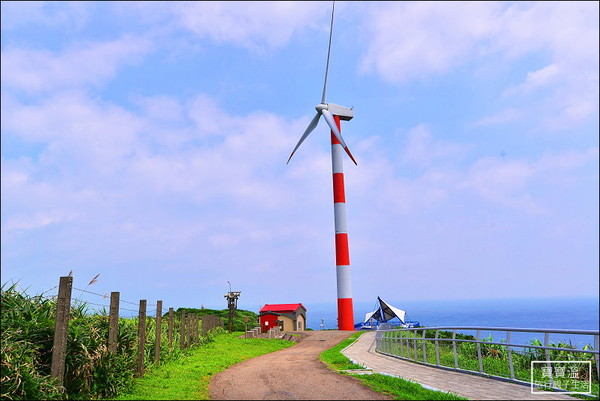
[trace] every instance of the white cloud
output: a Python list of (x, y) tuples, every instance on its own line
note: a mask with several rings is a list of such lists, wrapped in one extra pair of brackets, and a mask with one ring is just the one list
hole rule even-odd
[(529, 92), (536, 89), (542, 88), (557, 82), (561, 74), (558, 65), (552, 64), (540, 69), (532, 72), (528, 72), (525, 82), (514, 87), (507, 89), (505, 95), (510, 96)]
[(76, 218), (76, 214), (67, 211), (51, 210), (53, 211), (38, 212), (31, 214), (18, 214), (10, 217), (5, 224), (5, 228), (8, 232), (15, 231), (38, 229), (49, 225), (71, 220)]
[(348, 184), (347, 197), (360, 205), (361, 214), (372, 216), (379, 215), (380, 210), (387, 210), (385, 220), (396, 214), (402, 216), (427, 213), (457, 204), (476, 204), (478, 208), (496, 208), (518, 211), (533, 215), (546, 213), (556, 207), (553, 199), (557, 196), (555, 188), (571, 188), (590, 178), (590, 169), (598, 165), (598, 147), (593, 147), (583, 151), (569, 150), (537, 157), (517, 159), (484, 156), (470, 160), (465, 157), (473, 147), (451, 141), (438, 139), (425, 126), (421, 125), (410, 130), (407, 141), (399, 151), (401, 164), (396, 162), (376, 145), (361, 147), (361, 165), (345, 174)]
[(219, 44), (229, 44), (257, 51), (263, 51), (281, 47), (290, 41), (293, 36), (308, 28), (318, 28), (326, 22), (325, 17), (330, 12), (329, 5), (325, 8), (321, 2), (257, 2), (237, 1), (221, 2), (214, 1), (210, 2), (136, 2), (125, 6), (117, 5), (119, 12), (126, 17), (135, 14), (137, 18), (150, 24), (163, 24), (175, 29), (182, 29), (202, 38), (207, 38)]
[(507, 108), (500, 111), (496, 114), (484, 117), (477, 121), (472, 124), (475, 126), (485, 126), (501, 124), (507, 124), (518, 120), (523, 117), (524, 114), (523, 111), (515, 108)]
[(201, 94), (195, 97), (188, 108), (188, 112), (189, 116), (194, 122), (199, 131), (203, 135), (220, 135), (222, 136), (229, 132), (234, 124), (235, 117), (227, 115), (218, 105), (216, 100), (206, 95)]
[(461, 186), (472, 190), (486, 200), (510, 207), (523, 208), (532, 213), (538, 213), (542, 212), (542, 208), (536, 202), (527, 191), (527, 184), (531, 181), (534, 176), (534, 170), (529, 163), (522, 161), (507, 162), (494, 158), (483, 158), (476, 162), (470, 169)]
[(28, 175), (26, 172), (18, 170), (12, 170), (7, 166), (4, 165), (4, 159), (3, 157), (2, 162), (3, 171), (1, 173), (2, 180), (2, 184), (8, 186), (14, 186), (24, 184), (28, 181)]
[(534, 3), (510, 4), (504, 8), (500, 17), (496, 22), (499, 28), (490, 43), (492, 49), (494, 48), (512, 58), (537, 50), (545, 50), (550, 51), (555, 64), (573, 66), (584, 64), (588, 67), (597, 63), (598, 47), (598, 2), (535, 2)]
[(227, 234), (216, 234), (218, 235), (213, 235), (209, 237), (209, 242), (216, 247), (223, 248), (229, 248), (235, 246), (239, 243), (239, 239), (235, 238), (231, 235)]
[(183, 27), (201, 36), (207, 36), (219, 43), (230, 43), (249, 48), (273, 48), (281, 46), (288, 41), (294, 33), (308, 26), (313, 26), (328, 10), (317, 2), (201, 2), (185, 3), (176, 4), (175, 11)]
[(543, 128), (549, 130), (567, 128), (586, 120), (597, 114), (599, 78), (598, 69), (599, 52), (598, 2), (577, 3), (573, 4), (566, 2), (550, 8), (551, 4), (539, 3), (538, 7), (543, 9), (549, 16), (536, 15), (527, 23), (534, 24), (544, 35), (537, 34), (551, 53), (552, 64), (541, 70), (529, 72), (522, 86), (533, 93), (535, 89), (543, 89), (550, 85), (554, 89), (547, 97), (547, 111), (544, 115)]
[(42, 1), (7, 1), (1, 3), (2, 14), (2, 31), (9, 30), (22, 26), (31, 24), (52, 26), (73, 27), (78, 29), (85, 25), (90, 15), (90, 2), (84, 2), (73, 1), (65, 2)]
[[(598, 2), (473, 3), (469, 2), (436, 3), (418, 2), (414, 3), (374, 3), (365, 24), (372, 38), (364, 55), (361, 68), (363, 72), (376, 73), (388, 82), (402, 82), (447, 74), (467, 64), (480, 65), (492, 64), (512, 69), (519, 58), (530, 55), (546, 58), (547, 64), (542, 68), (536, 66), (505, 91), (507, 109), (521, 108), (523, 118), (527, 117), (529, 122), (546, 130), (564, 129), (578, 124), (598, 113), (598, 66), (599, 52)], [(480, 125), (506, 122), (507, 114), (481, 118)], [(518, 116), (512, 112), (510, 120)]]
[(402, 160), (407, 163), (415, 164), (422, 167), (430, 165), (434, 160), (438, 163), (442, 163), (446, 160), (454, 160), (465, 153), (471, 146), (435, 139), (425, 125), (420, 125), (411, 129), (407, 135), (407, 145), (404, 150), (402, 156)]
[(131, 98), (135, 103), (141, 106), (145, 115), (160, 122), (171, 123), (181, 122), (184, 118), (184, 113), (183, 106), (176, 100), (171, 97), (165, 95), (151, 96), (146, 96), (136, 95)]
[(598, 4), (587, 2), (530, 3), (518, 4), (457, 2), (451, 3), (438, 3), (419, 2), (415, 3), (378, 3), (372, 9), (366, 23), (373, 37), (363, 61), (363, 68), (368, 71), (374, 70), (390, 81), (401, 81), (436, 73), (443, 73), (470, 60), (491, 56), (496, 52), (512, 58), (534, 51), (545, 49), (552, 53), (556, 69), (565, 64), (573, 67), (584, 62), (586, 68), (597, 66), (598, 44), (598, 22), (597, 18)]
[(495, 27), (494, 21), (500, 5), (493, 3), (464, 2), (460, 3), (428, 2), (394, 3), (378, 3), (373, 6), (366, 23), (372, 39), (362, 64), (362, 71), (375, 71), (388, 81), (395, 82), (425, 77), (431, 74), (443, 73), (477, 55), (482, 51), (480, 41), (492, 34)]
[[(262, 111), (235, 118), (227, 113), (211, 98), (201, 94), (192, 102), (180, 102), (165, 96), (140, 103), (149, 105), (144, 114), (157, 103), (170, 105), (177, 116), (188, 114), (195, 116), (179, 128), (170, 128), (179, 139), (170, 148), (161, 146), (162, 125), (156, 126), (154, 114), (136, 115), (115, 105), (94, 100), (79, 92), (64, 92), (37, 105), (26, 105), (14, 102), (3, 111), (7, 116), (3, 122), (3, 129), (26, 141), (40, 144), (42, 149), (37, 157), (25, 164), (12, 162), (3, 166), (3, 193), (10, 194), (11, 200), (29, 196), (31, 203), (56, 208), (60, 193), (69, 194), (65, 199), (73, 210), (86, 210), (82, 214), (89, 215), (105, 201), (119, 211), (118, 198), (126, 204), (139, 202), (151, 205), (170, 197), (184, 199), (187, 205), (200, 205), (222, 199), (244, 208), (251, 207), (263, 212), (285, 209), (282, 205), (298, 202), (291, 194), (285, 180), (285, 156), (292, 147), (294, 139), (288, 133), (300, 131), (306, 120), (286, 122), (280, 117)], [(197, 115), (199, 102), (203, 105), (211, 104), (210, 114)], [(101, 196), (102, 202), (79, 196), (70, 200), (77, 193)], [(306, 157), (295, 161), (295, 173), (304, 168)], [(220, 116), (215, 126), (205, 124), (204, 119)], [(312, 181), (310, 177), (297, 176), (294, 180)], [(211, 136), (217, 129), (221, 130), (215, 141)], [(311, 144), (303, 150), (310, 152)]]
[(591, 164), (596, 165), (598, 164), (599, 151), (597, 147), (593, 147), (581, 152), (573, 151), (566, 151), (562, 153), (546, 155), (534, 164), (537, 172), (548, 174), (550, 176), (556, 176), (557, 173), (572, 171)]
[(123, 109), (117, 106), (94, 101), (80, 92), (61, 92), (38, 104), (26, 105), (12, 102), (3, 109), (3, 129), (18, 135), (27, 142), (42, 144), (46, 147), (40, 156), (42, 163), (47, 163), (46, 167), (58, 167), (64, 162), (76, 164), (83, 167), (96, 169), (94, 173), (103, 172), (119, 171), (128, 156), (135, 151), (136, 140), (144, 123)]
[(146, 54), (153, 48), (149, 40), (130, 36), (126, 36), (120, 39), (109, 42), (101, 42), (82, 44), (68, 48), (59, 53), (43, 50), (9, 47), (3, 49), (2, 54), (1, 68), (2, 84), (5, 88), (33, 93), (44, 92), (65, 88), (77, 88), (83, 85), (101, 85), (111, 79), (122, 66), (138, 62), (142, 56)]
[(541, 69), (533, 72), (528, 73), (525, 85), (525, 90), (530, 90), (538, 87), (550, 85), (552, 82), (556, 82), (556, 77), (560, 74), (560, 69), (556, 65), (552, 64)]
[[(507, 160), (489, 157), (482, 158), (473, 164), (466, 173), (459, 187), (473, 191), (484, 199), (503, 206), (520, 209), (535, 214), (547, 212), (547, 201), (542, 194), (551, 187), (558, 188), (569, 188), (574, 177), (578, 177), (577, 169), (598, 164), (598, 148), (591, 148), (583, 152), (568, 151), (558, 154), (545, 155), (537, 160)], [(547, 189), (542, 191), (540, 187)]]

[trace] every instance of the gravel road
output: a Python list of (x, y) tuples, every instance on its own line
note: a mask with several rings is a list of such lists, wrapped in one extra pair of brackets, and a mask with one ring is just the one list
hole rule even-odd
[(343, 375), (329, 369), (318, 357), (321, 352), (334, 346), (350, 336), (353, 332), (345, 331), (307, 331), (298, 333), (303, 337), (301, 341), (292, 347), (248, 360), (232, 366), (212, 378), (209, 385), (210, 397), (215, 400), (247, 400), (251, 399), (308, 400), (388, 400), (392, 398), (372, 390), (353, 377)]

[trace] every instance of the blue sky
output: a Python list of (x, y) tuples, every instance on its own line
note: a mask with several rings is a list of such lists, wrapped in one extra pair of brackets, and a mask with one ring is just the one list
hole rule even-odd
[[(165, 305), (224, 308), (228, 281), (241, 292), (240, 307), (256, 311), (262, 303), (336, 303), (334, 236), (329, 134), (323, 120), (286, 166), (285, 162), (314, 113), (322, 92), (331, 2), (2, 2), (1, 246), (2, 282), (17, 281), (33, 293), (48, 290), (72, 269), (76, 288), (82, 288), (99, 272), (99, 281), (87, 289), (101, 293), (120, 290), (123, 300), (162, 299)], [(346, 196), (354, 300), (367, 303), (379, 296), (391, 301), (413, 300), (571, 296), (598, 296), (599, 239), (598, 142), (598, 2), (337, 2), (327, 101), (354, 108), (355, 119), (342, 125), (342, 133), (359, 166), (345, 159)]]

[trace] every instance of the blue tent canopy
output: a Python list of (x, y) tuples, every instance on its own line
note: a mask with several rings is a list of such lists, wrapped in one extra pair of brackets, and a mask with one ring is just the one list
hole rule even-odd
[[(381, 323), (386, 323), (394, 319), (398, 319), (402, 327), (419, 327), (420, 323), (416, 321), (405, 321), (406, 311), (402, 310), (391, 305), (383, 300), (379, 297), (377, 297), (377, 308), (373, 311), (366, 314), (365, 317), (364, 322), (356, 324), (354, 328), (363, 329), (372, 329), (378, 327)], [(389, 324), (393, 324), (393, 322)]]

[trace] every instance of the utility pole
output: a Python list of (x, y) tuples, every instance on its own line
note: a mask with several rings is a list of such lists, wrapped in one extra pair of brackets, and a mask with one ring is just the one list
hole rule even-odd
[(235, 292), (231, 291), (231, 285), (229, 281), (228, 282), (230, 291), (223, 296), (227, 299), (227, 301), (229, 312), (229, 332), (232, 332), (233, 321), (233, 317), (236, 309), (237, 309), (237, 300), (242, 292)]

